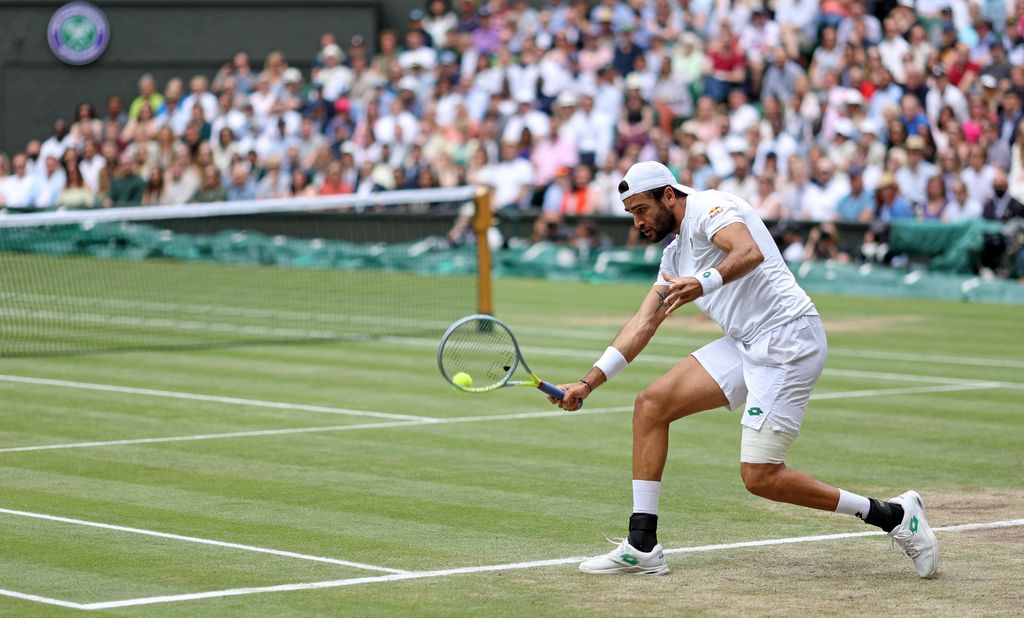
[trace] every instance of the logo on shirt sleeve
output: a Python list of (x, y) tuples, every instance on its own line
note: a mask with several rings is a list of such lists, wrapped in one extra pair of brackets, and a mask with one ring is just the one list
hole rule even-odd
[(710, 209), (708, 219), (712, 220), (722, 213), (723, 211), (722, 207), (718, 206), (714, 206), (714, 207)]

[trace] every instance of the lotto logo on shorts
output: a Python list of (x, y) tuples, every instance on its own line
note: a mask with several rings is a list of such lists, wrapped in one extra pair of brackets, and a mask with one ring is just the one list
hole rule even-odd
[(752, 407), (748, 409), (747, 410), (747, 414), (751, 416), (759, 416), (763, 414), (763, 412), (761, 408), (757, 407)]

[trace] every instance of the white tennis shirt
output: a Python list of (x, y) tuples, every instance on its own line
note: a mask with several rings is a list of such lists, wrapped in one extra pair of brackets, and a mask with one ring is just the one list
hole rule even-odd
[[(727, 335), (747, 343), (760, 334), (774, 329), (804, 315), (818, 315), (812, 300), (797, 283), (784, 261), (769, 231), (749, 203), (735, 195), (715, 190), (694, 193), (687, 196), (685, 214), (678, 237), (663, 251), (660, 270), (672, 276), (698, 276), (703, 271), (720, 263), (727, 254), (711, 242), (714, 235), (729, 224), (740, 222), (746, 225), (764, 257), (764, 261), (748, 274), (695, 301), (698, 308), (721, 327)], [(659, 273), (656, 285), (670, 285)]]

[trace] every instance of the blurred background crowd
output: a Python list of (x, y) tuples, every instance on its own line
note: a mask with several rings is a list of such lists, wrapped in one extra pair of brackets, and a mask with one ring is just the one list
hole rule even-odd
[[(341, 41), (328, 32), (311, 42), (312, 70), (302, 71), (277, 52), (256, 60), (240, 50), (214, 75), (187, 76), (159, 84), (149, 75), (140, 76), (136, 93), (114, 93), (104, 102), (69, 103), (69, 117), (53, 121), (52, 134), (30, 142), (19, 152), (0, 155), (0, 208), (15, 209), (81, 208), (297, 197), (478, 184), (491, 186), (498, 212), (542, 211), (535, 238), (543, 238), (566, 215), (625, 215), (615, 187), (632, 162), (655, 159), (666, 163), (684, 184), (739, 194), (770, 221), (1014, 220), (1024, 215), (1024, 3), (1002, 0), (773, 0), (539, 0), (433, 0), (409, 15), (406, 29)], [(826, 252), (833, 226), (818, 226), (790, 257)]]

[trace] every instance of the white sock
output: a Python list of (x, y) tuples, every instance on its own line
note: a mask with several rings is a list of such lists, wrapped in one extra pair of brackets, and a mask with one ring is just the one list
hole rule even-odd
[(834, 512), (855, 516), (863, 520), (867, 517), (870, 509), (870, 502), (868, 498), (839, 489), (840, 496), (838, 505)]
[(661, 481), (632, 480), (633, 496), (633, 513), (647, 513), (657, 515), (661, 485)]

